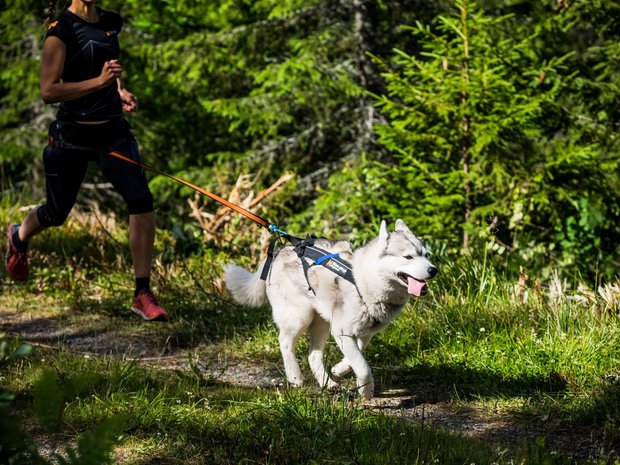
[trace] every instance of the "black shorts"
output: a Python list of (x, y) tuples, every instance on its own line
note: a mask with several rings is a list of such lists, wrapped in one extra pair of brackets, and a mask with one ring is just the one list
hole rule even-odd
[(130, 214), (139, 214), (153, 211), (153, 201), (143, 169), (135, 165), (108, 155), (107, 150), (113, 149), (137, 161), (140, 161), (137, 143), (126, 120), (119, 119), (100, 124), (90, 125), (53, 121), (49, 129), (50, 144), (44, 150), (43, 157), (46, 179), (47, 202), (38, 208), (37, 215), (43, 227), (56, 226), (63, 224), (74, 205), (81, 185), (85, 176), (89, 162), (96, 162), (102, 173), (120, 194), (126, 203)]

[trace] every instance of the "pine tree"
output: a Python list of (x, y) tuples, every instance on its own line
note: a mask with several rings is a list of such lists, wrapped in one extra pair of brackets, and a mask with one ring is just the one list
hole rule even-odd
[[(363, 185), (378, 197), (375, 214), (404, 218), (419, 233), (463, 250), (485, 244), (499, 252), (511, 251), (526, 261), (550, 259), (549, 249), (563, 248), (555, 231), (562, 228), (567, 214), (574, 215), (577, 222), (584, 221), (571, 197), (579, 192), (580, 198), (593, 198), (609, 187), (605, 174), (618, 160), (601, 164), (597, 144), (591, 140), (578, 140), (561, 133), (564, 110), (558, 104), (573, 76), (565, 65), (573, 53), (542, 58), (534, 46), (540, 31), (515, 24), (511, 15), (492, 17), (466, 0), (456, 2), (454, 14), (439, 16), (432, 26), (418, 23), (410, 29), (424, 50), (416, 56), (397, 49), (391, 65), (383, 62), (388, 92), (377, 99), (378, 108), (388, 119), (388, 123), (377, 127), (380, 142), (388, 149), (390, 157), (366, 167)], [(560, 177), (561, 173), (586, 173), (602, 185), (589, 190), (575, 184), (573, 177)], [(542, 23), (558, 21), (557, 17), (549, 15)]]

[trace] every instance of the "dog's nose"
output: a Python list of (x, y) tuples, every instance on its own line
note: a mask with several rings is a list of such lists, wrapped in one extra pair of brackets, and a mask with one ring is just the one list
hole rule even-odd
[(431, 278), (435, 277), (438, 271), (438, 269), (434, 266), (430, 266), (427, 270), (427, 272), (430, 278)]

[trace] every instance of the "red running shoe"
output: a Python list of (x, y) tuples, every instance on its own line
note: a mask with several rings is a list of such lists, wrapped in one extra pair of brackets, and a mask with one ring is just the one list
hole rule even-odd
[(24, 281), (28, 278), (29, 272), (27, 253), (26, 251), (18, 251), (13, 244), (13, 233), (19, 228), (19, 224), (11, 224), (8, 229), (8, 246), (6, 256), (6, 267), (8, 275), (18, 281)]
[(170, 317), (168, 313), (158, 304), (158, 300), (149, 289), (144, 289), (134, 298), (131, 311), (148, 321), (168, 321)]

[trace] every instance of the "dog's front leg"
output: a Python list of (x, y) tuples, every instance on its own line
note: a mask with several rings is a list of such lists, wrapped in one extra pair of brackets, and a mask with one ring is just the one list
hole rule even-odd
[(347, 334), (342, 330), (336, 330), (331, 332), (344, 356), (343, 362), (346, 361), (351, 367), (356, 375), (358, 391), (363, 398), (370, 399), (373, 397), (374, 389), (374, 382), (370, 367), (363, 356), (357, 337)]
[(331, 371), (332, 377), (336, 382), (341, 382), (343, 377), (348, 374), (352, 370), (351, 366), (344, 357), (342, 360), (332, 367)]
[[(342, 360), (332, 367), (331, 372), (333, 379), (337, 382), (341, 382), (343, 377), (349, 373), (352, 369), (350, 364), (345, 357)], [(372, 335), (368, 335), (366, 336), (362, 336), (357, 338), (357, 345), (362, 353), (372, 339)]]

